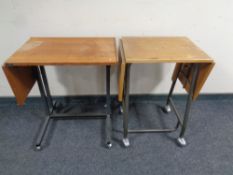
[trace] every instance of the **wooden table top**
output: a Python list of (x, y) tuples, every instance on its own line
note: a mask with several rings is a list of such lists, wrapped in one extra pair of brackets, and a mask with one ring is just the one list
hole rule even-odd
[(194, 62), (202, 63), (206, 63), (214, 61), (205, 53), (193, 43), (186, 37), (122, 37), (122, 46), (124, 57), (126, 63), (157, 63), (164, 62), (187, 63), (196, 63)]
[(72, 65), (79, 64), (83, 65), (88, 64), (86, 65), (104, 64), (102, 65), (111, 64), (117, 64), (118, 60), (116, 48), (115, 38), (54, 38), (50, 38), (35, 37), (31, 38), (20, 48), (6, 61), (6, 64), (27, 66), (40, 65)]

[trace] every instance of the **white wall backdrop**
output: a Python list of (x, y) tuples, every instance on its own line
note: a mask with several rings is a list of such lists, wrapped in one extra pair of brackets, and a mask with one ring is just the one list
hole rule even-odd
[[(31, 36), (66, 36), (70, 37), (87, 36), (115, 36), (119, 38), (121, 36), (172, 36), (176, 35), (189, 37), (212, 57), (216, 60), (216, 65), (210, 77), (201, 93), (233, 93), (233, 0), (124, 0), (0, 0), (0, 63), (3, 64), (4, 60), (8, 57), (22, 44)], [(46, 67), (51, 88), (52, 94), (57, 95), (88, 94), (104, 94), (104, 68), (90, 67)], [(134, 93), (167, 93), (170, 86), (170, 77), (174, 65), (170, 64), (168, 65), (160, 64), (158, 65), (136, 65), (132, 67), (131, 90)], [(11, 96), (13, 95), (5, 78), (2, 71), (0, 71), (0, 96)], [(117, 68), (112, 69), (112, 93), (117, 93)], [(36, 86), (31, 93), (31, 95), (38, 95), (39, 93)], [(177, 93), (183, 93), (183, 90), (178, 88)]]

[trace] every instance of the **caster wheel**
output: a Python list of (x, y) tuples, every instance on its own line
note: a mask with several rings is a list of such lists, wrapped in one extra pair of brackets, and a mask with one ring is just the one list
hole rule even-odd
[(125, 147), (129, 147), (130, 145), (129, 139), (127, 138), (125, 138), (122, 140)]
[(123, 114), (123, 107), (121, 105), (119, 108), (119, 113), (122, 114)]
[(166, 113), (170, 113), (171, 112), (171, 108), (170, 105), (166, 105), (164, 108), (164, 110)]
[(37, 145), (36, 148), (36, 150), (40, 151), (42, 149), (40, 145)]
[(180, 138), (180, 136), (177, 140), (178, 145), (182, 147), (185, 147), (187, 144), (186, 140), (184, 138)]
[(107, 142), (106, 145), (106, 147), (110, 149), (112, 147), (112, 143), (111, 142)]
[(54, 108), (58, 107), (57, 106), (57, 102), (55, 101), (52, 102)]

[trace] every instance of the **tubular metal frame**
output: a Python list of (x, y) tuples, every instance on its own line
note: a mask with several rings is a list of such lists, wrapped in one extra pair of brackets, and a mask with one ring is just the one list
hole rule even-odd
[(104, 113), (94, 113), (96, 112), (90, 113), (77, 114), (63, 113), (58, 113), (54, 112), (56, 109), (56, 103), (52, 98), (49, 87), (45, 69), (44, 66), (37, 66), (35, 70), (36, 70), (35, 73), (38, 85), (42, 100), (44, 101), (46, 116), (44, 120), (43, 124), (37, 137), (36, 144), (36, 148), (37, 150), (41, 150), (41, 145), (46, 132), (51, 119), (67, 119), (71, 118), (80, 119), (105, 119), (106, 121), (105, 127), (106, 135), (106, 144), (107, 148), (113, 147), (112, 146), (111, 134), (112, 130), (111, 111), (110, 86), (110, 65), (106, 65), (106, 109), (105, 107), (106, 112)]
[[(192, 103), (192, 98), (196, 85), (197, 78), (199, 73), (199, 64), (193, 63), (191, 69), (193, 69), (192, 79), (191, 82), (190, 82), (187, 77), (186, 83), (190, 84), (190, 87), (187, 98), (185, 112), (183, 118), (180, 114), (176, 108), (174, 103), (172, 99), (173, 92), (178, 78), (181, 73), (183, 74), (182, 69), (183, 71), (184, 65), (184, 64), (181, 65), (175, 78), (173, 81), (167, 97), (167, 101), (165, 106), (164, 109), (165, 112), (170, 112), (171, 110), (170, 105), (174, 111), (177, 118), (177, 123), (174, 128), (149, 129), (128, 129), (129, 104), (130, 74), (130, 70), (131, 64), (127, 64), (126, 67), (125, 81), (124, 85), (123, 106), (123, 143), (126, 147), (130, 145), (129, 139), (128, 138), (128, 134), (133, 133), (165, 133), (172, 132), (176, 131), (181, 125), (181, 130), (178, 140), (177, 138), (178, 143), (181, 147), (186, 145), (186, 140), (185, 142), (184, 135), (186, 130), (190, 112), (191, 107)], [(190, 74), (190, 70), (189, 73), (187, 74)]]

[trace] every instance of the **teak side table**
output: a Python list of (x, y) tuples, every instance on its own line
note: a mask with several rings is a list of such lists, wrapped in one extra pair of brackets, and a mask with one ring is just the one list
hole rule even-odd
[[(36, 142), (36, 148), (40, 151), (42, 141), (46, 132), (46, 130), (51, 119), (55, 119), (68, 117), (87, 118), (106, 118), (106, 146), (110, 148), (112, 146), (111, 139), (111, 127), (110, 88), (110, 71), (111, 65), (117, 64), (118, 60), (115, 42), (115, 38), (39, 38), (31, 38), (7, 60), (3, 65), (3, 69), (16, 98), (18, 105), (23, 105), (30, 91), (36, 82), (37, 82), (40, 91), (41, 97), (45, 103), (46, 115)], [(89, 65), (106, 66), (106, 108), (104, 113), (83, 113), (79, 114), (65, 113), (56, 113), (56, 101), (54, 101), (51, 95), (44, 66), (48, 65), (58, 66), (67, 65)]]
[[(124, 132), (123, 143), (126, 147), (130, 145), (128, 137), (128, 133), (142, 133), (171, 132), (175, 131), (181, 126), (181, 130), (178, 140), (179, 145), (183, 146), (187, 145), (184, 136), (189, 116), (192, 101), (195, 101), (201, 89), (209, 75), (215, 63), (209, 56), (196, 46), (186, 37), (122, 37), (120, 45), (120, 56), (121, 60), (118, 90), (118, 100), (123, 104), (123, 126)], [(176, 65), (172, 77), (172, 84), (168, 95), (166, 104), (163, 111), (169, 112), (173, 109), (177, 118), (177, 123), (174, 128), (150, 129), (128, 129), (129, 98), (130, 82), (130, 70), (131, 64), (141, 64), (144, 63), (176, 63)], [(176, 108), (173, 100), (172, 99), (173, 91), (178, 78), (188, 94), (184, 116), (182, 117)]]

